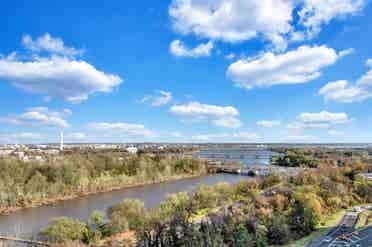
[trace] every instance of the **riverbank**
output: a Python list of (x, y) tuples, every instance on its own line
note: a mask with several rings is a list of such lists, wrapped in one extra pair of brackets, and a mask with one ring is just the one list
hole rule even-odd
[(150, 185), (158, 184), (180, 180), (187, 179), (196, 178), (204, 176), (210, 174), (214, 174), (210, 172), (205, 173), (191, 174), (187, 174), (175, 175), (170, 177), (162, 178), (156, 180), (145, 182), (134, 183), (121, 186), (117, 186), (100, 190), (93, 191), (79, 192), (69, 195), (57, 196), (43, 199), (39, 201), (35, 201), (22, 207), (16, 207), (0, 208), (0, 215), (9, 215), (18, 211), (29, 208), (35, 208), (43, 206), (48, 206), (56, 204), (60, 202), (81, 198), (102, 193), (106, 193), (121, 190), (139, 187)]
[(120, 203), (125, 199), (137, 199), (143, 201), (147, 209), (156, 208), (171, 195), (180, 192), (191, 192), (197, 190), (201, 184), (209, 185), (213, 185), (224, 182), (225, 183), (236, 184), (250, 179), (249, 177), (236, 175), (224, 174), (209, 174), (205, 175), (192, 177), (188, 176), (184, 179), (175, 179), (172, 181), (123, 189), (110, 192), (101, 193), (59, 202), (51, 206), (44, 206), (20, 210), (9, 215), (0, 216), (0, 232), (8, 236), (16, 236), (37, 239), (38, 235), (48, 224), (53, 219), (63, 216), (71, 218), (78, 219), (83, 222), (88, 221), (93, 211), (98, 211), (104, 213), (111, 207)]

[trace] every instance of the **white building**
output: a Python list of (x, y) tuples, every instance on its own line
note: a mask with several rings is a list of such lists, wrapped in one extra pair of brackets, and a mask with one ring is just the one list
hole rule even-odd
[(13, 150), (9, 149), (3, 149), (5, 150), (0, 150), (0, 156), (7, 156), (13, 153)]
[(130, 153), (134, 154), (138, 152), (138, 149), (135, 147), (131, 146), (131, 147), (126, 148), (126, 151)]
[(363, 173), (365, 174), (361, 174), (362, 178), (366, 180), (372, 180), (372, 173)]

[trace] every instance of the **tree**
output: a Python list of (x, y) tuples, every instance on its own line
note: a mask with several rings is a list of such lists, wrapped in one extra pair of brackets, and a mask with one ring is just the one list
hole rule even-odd
[(290, 216), (291, 226), (292, 230), (301, 236), (303, 234), (307, 235), (308, 234), (315, 230), (320, 220), (315, 208), (308, 207), (307, 202), (306, 204), (305, 200), (301, 200), (297, 199), (294, 204), (292, 212)]
[(42, 233), (50, 242), (57, 243), (61, 243), (68, 240), (84, 240), (88, 232), (87, 225), (82, 223), (77, 220), (65, 217), (62, 217), (54, 219), (49, 223), (47, 227)]
[(235, 240), (235, 245), (233, 246), (240, 247), (247, 247), (251, 246), (253, 247), (254, 240), (252, 235), (248, 232), (244, 225), (245, 224), (240, 224), (236, 227), (234, 236)]
[(144, 204), (142, 201), (134, 199), (125, 199), (123, 202), (108, 209), (108, 215), (112, 226), (115, 232), (129, 230), (136, 230), (142, 227), (144, 223), (146, 215), (145, 212)]
[(268, 236), (270, 244), (277, 245), (282, 245), (288, 243), (288, 242), (290, 238), (290, 230), (288, 225), (287, 220), (284, 215), (274, 215), (272, 225), (269, 227)]

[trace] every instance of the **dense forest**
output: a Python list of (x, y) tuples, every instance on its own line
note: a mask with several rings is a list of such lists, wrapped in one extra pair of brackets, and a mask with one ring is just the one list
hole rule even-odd
[(0, 213), (6, 213), (14, 209), (51, 202), (85, 194), (111, 190), (139, 184), (151, 183), (190, 176), (205, 174), (208, 170), (204, 161), (187, 158), (174, 158), (163, 156), (147, 154), (133, 155), (127, 153), (105, 152), (86, 152), (50, 157), (44, 161), (25, 162), (15, 158), (0, 158)]
[(262, 247), (272, 245), (284, 245), (308, 235), (324, 222), (327, 217), (341, 210), (357, 204), (372, 203), (372, 184), (355, 175), (361, 172), (371, 171), (372, 167), (367, 164), (356, 164), (348, 166), (342, 166), (321, 165), (316, 169), (305, 169), (295, 177), (280, 177), (276, 175), (271, 175), (264, 178), (257, 177), (240, 183), (236, 185), (222, 184), (214, 186), (202, 186), (192, 193), (179, 193), (171, 196), (158, 207), (150, 210), (145, 209), (143, 202), (136, 200), (126, 200), (108, 210), (108, 221), (104, 220), (103, 215), (94, 211), (89, 222), (80, 222), (76, 220), (67, 218), (57, 218), (43, 231), (43, 235), (53, 242), (59, 243), (64, 242), (63, 246), (68, 246), (65, 241), (77, 241), (87, 245), (96, 246), (132, 246), (151, 247), (174, 246), (215, 246)]

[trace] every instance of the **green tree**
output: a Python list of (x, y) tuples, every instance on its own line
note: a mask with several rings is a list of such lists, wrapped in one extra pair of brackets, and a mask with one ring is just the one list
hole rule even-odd
[(268, 236), (270, 244), (279, 245), (287, 244), (290, 239), (290, 230), (287, 221), (286, 217), (282, 215), (274, 215), (272, 224), (270, 225), (268, 233)]
[(76, 220), (70, 218), (64, 217), (59, 217), (61, 218), (56, 218), (51, 221), (46, 228), (42, 233), (50, 242), (57, 243), (61, 243), (68, 240), (84, 240), (86, 237), (88, 232), (87, 225)]
[(141, 228), (145, 221), (146, 213), (143, 202), (139, 200), (133, 199), (126, 199), (119, 204), (109, 208), (108, 213), (109, 218), (114, 231), (136, 230)]

